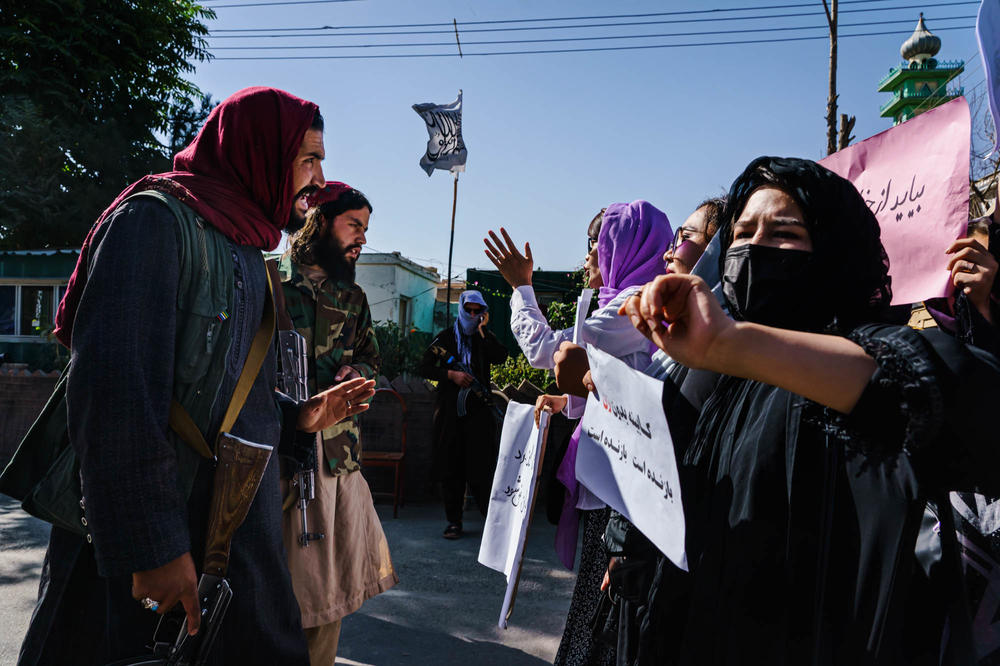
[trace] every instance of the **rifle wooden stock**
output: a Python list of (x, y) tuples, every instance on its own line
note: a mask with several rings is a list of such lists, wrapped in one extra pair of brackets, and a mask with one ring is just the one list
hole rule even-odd
[(222, 577), (226, 575), (232, 538), (236, 530), (245, 519), (257, 491), (272, 451), (272, 447), (246, 441), (222, 432), (218, 439), (216, 450), (217, 462), (207, 530), (205, 555), (203, 573)]

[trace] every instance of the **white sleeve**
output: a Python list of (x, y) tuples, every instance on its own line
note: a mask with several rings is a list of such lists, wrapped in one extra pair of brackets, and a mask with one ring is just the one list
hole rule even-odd
[(618, 359), (638, 352), (649, 353), (650, 343), (632, 324), (628, 317), (617, 314), (618, 310), (627, 298), (641, 290), (641, 286), (633, 286), (621, 291), (614, 299), (605, 306), (595, 311), (584, 323), (581, 344), (589, 343)]
[(572, 329), (555, 331), (550, 327), (537, 302), (531, 286), (521, 286), (514, 290), (511, 299), (511, 331), (531, 366), (535, 368), (550, 369), (554, 367), (553, 357), (561, 342), (571, 340)]
[(568, 402), (563, 412), (567, 419), (579, 419), (583, 416), (588, 399), (573, 395), (567, 394)]

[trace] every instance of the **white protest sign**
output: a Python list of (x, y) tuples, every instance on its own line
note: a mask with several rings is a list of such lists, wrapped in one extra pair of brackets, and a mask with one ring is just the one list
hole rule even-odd
[(685, 524), (680, 485), (672, 440), (661, 403), (663, 383), (630, 368), (623, 362), (587, 344), (590, 369), (598, 393), (589, 395), (583, 419), (576, 461), (576, 478), (590, 491), (624, 516), (679, 568), (688, 570), (685, 552)]
[(583, 327), (587, 317), (594, 290), (590, 288), (584, 288), (578, 298), (575, 322), (572, 340), (574, 344), (581, 345)]
[(541, 412), (539, 426), (534, 425), (534, 405), (510, 402), (507, 408), (501, 438), (499, 455), (478, 560), (482, 564), (506, 575), (507, 586), (498, 625), (505, 630), (514, 604), (526, 539), (536, 492), (537, 480), (540, 473), (549, 416), (547, 412)]

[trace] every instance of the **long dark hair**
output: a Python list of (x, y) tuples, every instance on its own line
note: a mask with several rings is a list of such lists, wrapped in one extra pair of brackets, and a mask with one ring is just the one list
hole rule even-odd
[(363, 193), (356, 189), (352, 188), (345, 191), (335, 200), (310, 208), (306, 215), (306, 221), (302, 229), (291, 238), (290, 252), (292, 261), (301, 265), (316, 265), (318, 260), (317, 248), (322, 243), (330, 222), (346, 211), (368, 208), (369, 212), (373, 212), (372, 205)]

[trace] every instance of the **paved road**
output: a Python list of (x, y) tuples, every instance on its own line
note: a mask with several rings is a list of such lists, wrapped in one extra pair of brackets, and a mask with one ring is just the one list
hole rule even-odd
[[(435, 666), (466, 664), (529, 666), (551, 663), (557, 649), (575, 578), (558, 564), (553, 548), (554, 528), (538, 513), (532, 526), (514, 614), (507, 631), (496, 627), (505, 586), (503, 575), (476, 563), (482, 522), (466, 518), (467, 537), (457, 541), (442, 540), (443, 510), (433, 505), (406, 506), (397, 520), (391, 518), (391, 507), (378, 506), (400, 581), (393, 589), (369, 601), (358, 612), (344, 620), (338, 664), (383, 665), (408, 664)], [(48, 532), (47, 525), (24, 514), (11, 499), (0, 496), (0, 665), (13, 664), (32, 610)]]
[(20, 504), (0, 494), (0, 664), (6, 665), (15, 663), (22, 638), (33, 610), (41, 568), (49, 531), (48, 525), (32, 518), (18, 509)]

